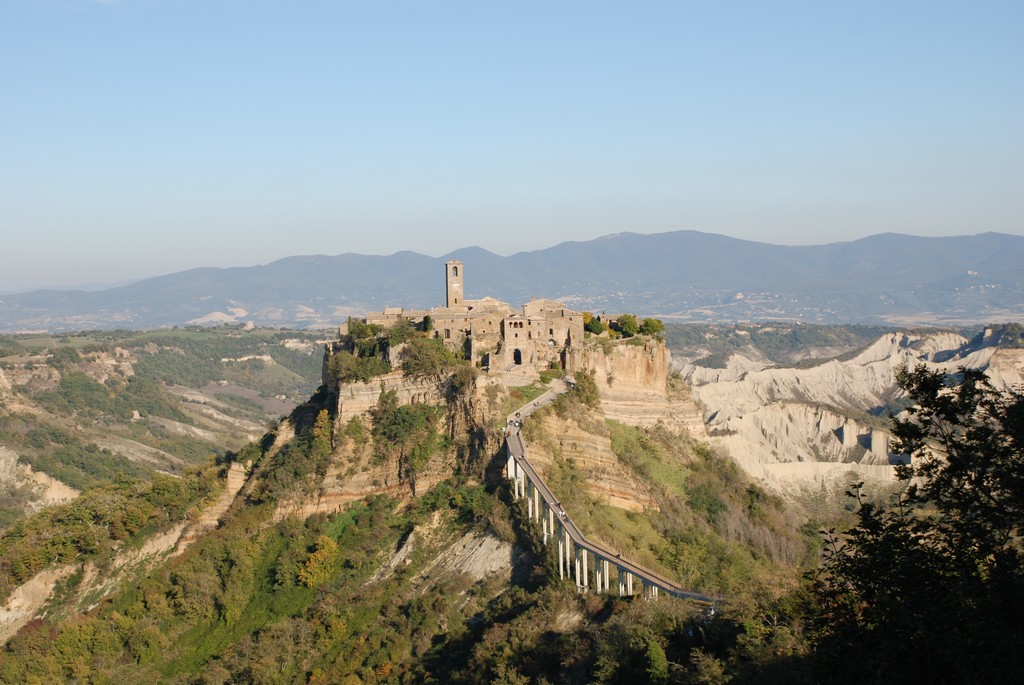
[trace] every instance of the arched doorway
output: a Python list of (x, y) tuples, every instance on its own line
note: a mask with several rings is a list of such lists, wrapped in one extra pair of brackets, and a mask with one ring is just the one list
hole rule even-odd
[(513, 355), (514, 364), (518, 365), (522, 365), (522, 353), (520, 349), (516, 348)]

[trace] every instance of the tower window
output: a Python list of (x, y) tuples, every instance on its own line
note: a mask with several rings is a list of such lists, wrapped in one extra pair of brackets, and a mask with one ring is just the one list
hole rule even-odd
[(452, 269), (452, 274), (454, 277), (458, 277), (458, 266), (453, 266)]

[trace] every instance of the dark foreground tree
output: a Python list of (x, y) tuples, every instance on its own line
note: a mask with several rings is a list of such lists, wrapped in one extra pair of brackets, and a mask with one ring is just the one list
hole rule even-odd
[(913, 683), (1024, 682), (1024, 576), (1020, 535), (1024, 518), (1024, 395), (1020, 390), (996, 392), (982, 372), (964, 369), (948, 376), (921, 366), (913, 370), (898, 370), (897, 381), (915, 403), (905, 419), (894, 419), (895, 448), (913, 459), (910, 465), (897, 469), (906, 487), (891, 507), (866, 502), (857, 486), (853, 494), (859, 498), (858, 524), (843, 536), (828, 533), (825, 560), (814, 581), (821, 608), (817, 649), (830, 679), (864, 682)]

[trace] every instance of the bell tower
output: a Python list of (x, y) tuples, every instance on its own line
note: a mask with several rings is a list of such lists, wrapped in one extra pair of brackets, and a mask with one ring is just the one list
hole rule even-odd
[(455, 307), (462, 306), (464, 301), (463, 274), (463, 266), (460, 260), (451, 260), (446, 263), (446, 307), (450, 308)]

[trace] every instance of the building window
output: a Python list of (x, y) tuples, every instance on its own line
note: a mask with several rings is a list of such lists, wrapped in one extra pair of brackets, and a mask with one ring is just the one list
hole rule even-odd
[(459, 276), (458, 275), (458, 266), (453, 266), (452, 269), (452, 275), (455, 277)]
[(451, 330), (449, 329), (445, 329), (445, 339), (450, 339), (451, 335)]
[(554, 331), (553, 328), (549, 328), (549, 335), (554, 335)]

